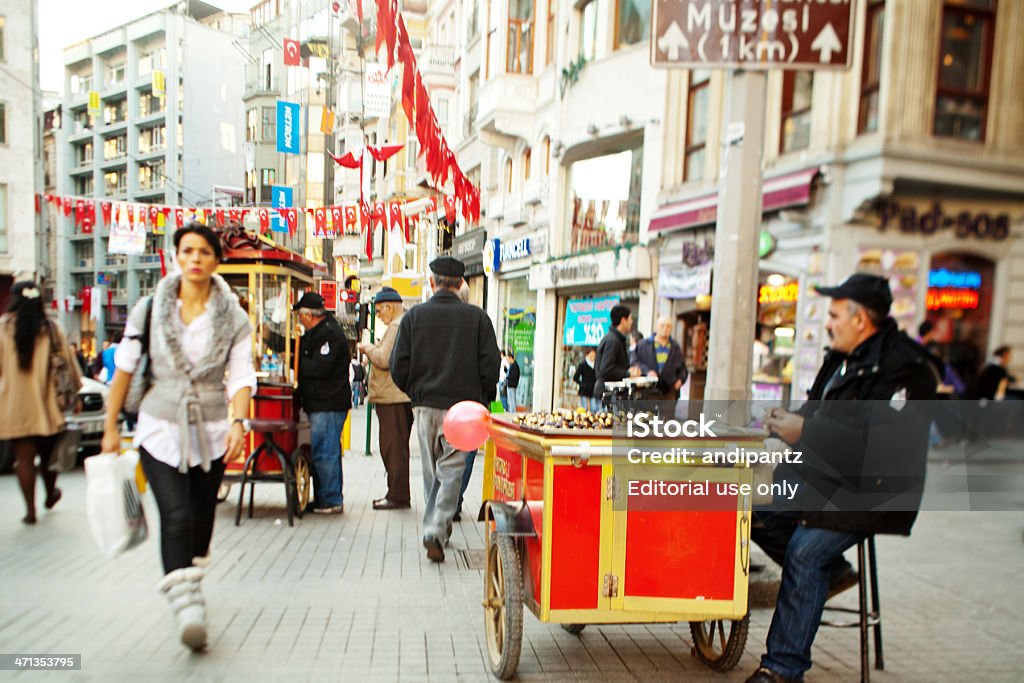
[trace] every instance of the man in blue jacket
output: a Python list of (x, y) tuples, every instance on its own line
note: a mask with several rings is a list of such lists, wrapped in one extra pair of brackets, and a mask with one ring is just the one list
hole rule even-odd
[(641, 374), (658, 379), (657, 386), (661, 400), (678, 400), (680, 389), (687, 379), (688, 374), (683, 353), (679, 344), (671, 338), (672, 318), (662, 315), (657, 321), (655, 334), (638, 342), (631, 361), (631, 366), (640, 367)]
[(481, 309), (461, 301), (457, 293), (463, 281), (466, 265), (452, 257), (441, 257), (430, 263), (430, 285), (434, 293), (430, 300), (414, 307), (403, 317), (390, 361), (391, 375), (396, 385), (411, 398), (422, 463), (425, 502), (423, 543), (428, 558), (435, 562), (444, 562), (444, 546), (450, 536), (452, 521), (456, 511), (467, 454), (454, 448), (443, 435), (443, 421), (448, 409), (458, 402), (469, 400), (485, 404), (498, 379), (500, 356), (493, 327), (487, 314)]

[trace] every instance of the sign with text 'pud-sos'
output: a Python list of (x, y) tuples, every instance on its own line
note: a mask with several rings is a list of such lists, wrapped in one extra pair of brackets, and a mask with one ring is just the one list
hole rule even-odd
[(651, 62), (654, 67), (841, 70), (849, 67), (851, 58), (849, 46), (855, 1), (849, 0), (654, 0), (652, 21)]

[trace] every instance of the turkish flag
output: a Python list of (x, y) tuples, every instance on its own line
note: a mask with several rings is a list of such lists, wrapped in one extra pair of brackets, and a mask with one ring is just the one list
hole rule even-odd
[(300, 66), (300, 43), (296, 40), (285, 38), (283, 41), (284, 63), (285, 66)]
[(449, 226), (455, 225), (457, 217), (456, 208), (456, 198), (453, 196), (445, 195), (444, 200), (445, 217)]
[(129, 204), (126, 208), (127, 212), (128, 222), (133, 223), (135, 222), (134, 213), (134, 208)]
[(85, 216), (85, 201), (81, 199), (76, 199), (74, 208), (75, 222), (76, 227), (80, 226)]
[(84, 234), (92, 234), (96, 219), (95, 201), (87, 201), (85, 204), (84, 215), (82, 218), (82, 229)]
[(293, 235), (297, 229), (297, 219), (298, 221), (297, 209), (293, 208), (278, 208), (277, 210), (279, 214), (288, 223), (289, 234)]
[(357, 158), (352, 152), (348, 152), (340, 157), (332, 154), (329, 154), (336, 163), (347, 168), (354, 169), (359, 169), (361, 166), (362, 157), (361, 153)]
[(366, 148), (370, 155), (379, 162), (384, 162), (403, 148), (403, 145), (399, 144), (391, 144), (393, 145), (369, 146)]
[(317, 233), (323, 236), (326, 231), (326, 210), (322, 208), (316, 208), (314, 211), (314, 228)]
[(216, 225), (219, 227), (223, 227), (225, 223), (225, 213), (224, 209), (216, 209), (215, 214)]
[(261, 234), (265, 234), (268, 231), (270, 218), (268, 209), (264, 207), (258, 208), (259, 229)]
[(378, 224), (386, 229), (387, 225), (387, 208), (384, 202), (374, 202), (372, 206), (372, 221), (375, 229)]
[(344, 231), (343, 227), (344, 213), (343, 207), (339, 206), (332, 206), (330, 209), (332, 226), (336, 234), (342, 234)]
[(112, 205), (110, 201), (101, 202), (101, 212), (103, 220), (105, 225), (109, 225), (111, 221), (111, 217)]
[(82, 308), (87, 317), (91, 316), (91, 299), (92, 291), (91, 287), (84, 287), (80, 293), (80, 297), (82, 300)]
[(372, 261), (373, 255), (373, 237), (374, 227), (369, 205), (365, 199), (360, 199), (360, 220), (365, 236), (365, 252), (368, 260)]
[(157, 224), (158, 216), (160, 213), (160, 209), (154, 205), (149, 206), (149, 219), (151, 228), (156, 228)]
[(34, 206), (36, 215), (41, 213), (41, 197), (39, 193), (34, 194)]
[(146, 206), (139, 205), (135, 213), (136, 217), (136, 221), (140, 226), (145, 226), (148, 214), (148, 210)]
[(72, 200), (68, 197), (63, 197), (63, 212), (65, 217), (67, 217), (71, 214), (72, 206)]
[(392, 202), (389, 207), (390, 225), (391, 230), (397, 227), (402, 228), (402, 232), (406, 241), (408, 241), (409, 235), (408, 231), (401, 208), (401, 204), (397, 202)]
[(179, 228), (183, 227), (184, 223), (184, 210), (181, 208), (176, 208), (174, 211), (176, 227)]
[(344, 206), (345, 219), (344, 220), (347, 233), (354, 234), (358, 234), (358, 214), (356, 205), (353, 204)]

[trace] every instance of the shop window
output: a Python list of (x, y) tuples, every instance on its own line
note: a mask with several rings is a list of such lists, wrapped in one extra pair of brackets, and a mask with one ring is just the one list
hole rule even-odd
[(783, 79), (781, 141), (780, 152), (785, 153), (805, 149), (809, 146), (810, 136), (813, 81), (813, 71), (785, 71)]
[(648, 39), (650, 32), (651, 10), (651, 0), (616, 0), (616, 21), (615, 44), (616, 48), (636, 44)]
[(568, 234), (568, 252), (574, 252), (633, 242), (638, 238), (643, 152), (642, 142), (619, 152), (576, 162), (570, 166), (572, 227)]
[(547, 0), (546, 44), (545, 51), (545, 65), (551, 64), (555, 58), (556, 32), (555, 18), (556, 16), (556, 4), (557, 0)]
[(515, 392), (517, 412), (531, 412), (534, 381), (534, 335), (536, 327), (536, 294), (530, 291), (527, 277), (519, 277), (501, 281), (502, 293), (501, 297), (502, 307), (499, 338), (502, 351), (510, 351), (514, 353), (520, 369), (520, 380)]
[(867, 10), (859, 109), (858, 124), (858, 133), (876, 132), (878, 128), (880, 81), (881, 74), (882, 42), (884, 26), (885, 6), (884, 0), (871, 0)]
[(507, 49), (506, 72), (511, 73), (532, 74), (532, 62), (534, 7), (534, 0), (510, 0), (507, 33)]
[(703, 70), (690, 71), (687, 100), (687, 122), (684, 167), (684, 181), (703, 180), (705, 172), (710, 72)]
[(957, 2), (948, 1), (943, 5), (936, 99), (933, 132), (938, 136), (959, 138), (972, 141), (984, 141), (987, 112), (994, 32), (995, 0), (961, 0)]

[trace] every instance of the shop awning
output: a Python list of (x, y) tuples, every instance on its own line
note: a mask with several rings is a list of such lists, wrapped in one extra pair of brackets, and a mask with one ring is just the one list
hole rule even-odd
[[(661, 232), (691, 228), (714, 223), (717, 217), (718, 191), (699, 196), (698, 197), (662, 206), (652, 216), (649, 227), (651, 232)], [(810, 200), (812, 180), (821, 170), (817, 167), (764, 179), (762, 204), (764, 213), (789, 207), (807, 204)]]

